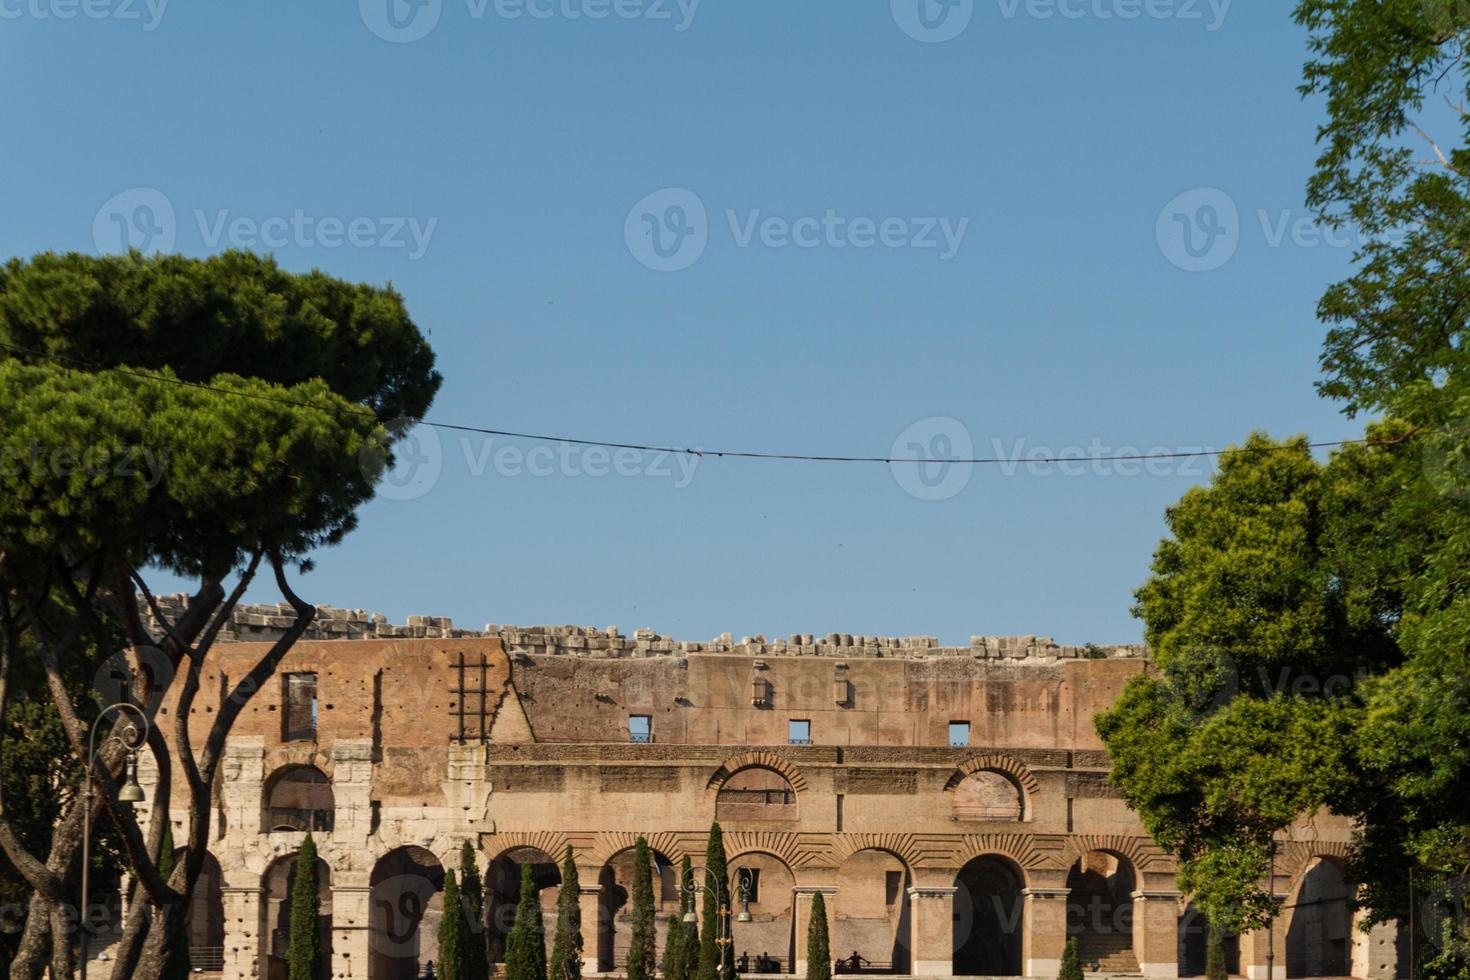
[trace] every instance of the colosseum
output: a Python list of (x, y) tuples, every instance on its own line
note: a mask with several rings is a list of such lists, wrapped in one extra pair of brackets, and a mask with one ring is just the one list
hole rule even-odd
[[(680, 643), (648, 630), (572, 627), (457, 629), (446, 619), (418, 616), (402, 627), (361, 611), (320, 607), (316, 622), (236, 723), (215, 792), (210, 854), (188, 919), (194, 963), (231, 980), (284, 977), (286, 906), (301, 841), (309, 829), (319, 847), (320, 926), (333, 978), (414, 978), (434, 959), (440, 883), (467, 840), (478, 850), (490, 908), (492, 953), (502, 953), (521, 865), (531, 863), (551, 931), (565, 848), (579, 867), (587, 974), (619, 972), (629, 932), (627, 905), (634, 839), (645, 835), (657, 859), (660, 936), (678, 906), (680, 858), (701, 864), (712, 820), (721, 823), (738, 893), (733, 943), (743, 973), (802, 974), (811, 899), (824, 893), (840, 974), (1055, 977), (1066, 936), (1075, 934), (1088, 971), (1151, 978), (1203, 974), (1203, 920), (1178, 892), (1171, 858), (1156, 847), (1108, 780), (1108, 762), (1092, 720), (1148, 662), (1141, 647), (1063, 647), (1043, 637), (974, 637), (968, 647), (942, 647), (936, 639), (793, 635)], [(1351, 826), (1322, 814), (1282, 836), (1271, 886), (1287, 905), (1275, 929), (1231, 939), (1231, 971), (1251, 979), (1311, 976), (1395, 977), (1398, 957), (1392, 928), (1353, 929), (1342, 872)], [(204, 717), (291, 620), (289, 606), (240, 606), (192, 711)], [(170, 597), (163, 610), (173, 616), (184, 599)]]

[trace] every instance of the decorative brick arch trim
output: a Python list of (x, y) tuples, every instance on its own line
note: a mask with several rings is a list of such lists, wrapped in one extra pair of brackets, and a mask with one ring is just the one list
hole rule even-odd
[(998, 771), (1008, 776), (1020, 787), (1027, 798), (1037, 795), (1040, 791), (1040, 784), (1032, 772), (1023, 763), (1011, 756), (997, 753), (990, 753), (971, 756), (960, 762), (944, 787), (946, 791), (954, 790), (966, 777), (984, 771)]
[(832, 836), (830, 848), (830, 860), (833, 867), (839, 868), (850, 858), (863, 850), (877, 850), (887, 852), (900, 860), (911, 873), (917, 866), (931, 864), (932, 855), (921, 848), (915, 835), (896, 833), (845, 833)]
[(645, 837), (651, 851), (657, 851), (676, 863), (687, 853), (695, 864), (699, 864), (702, 853), (698, 855), (686, 851), (681, 835), (673, 832), (661, 832), (648, 835), (642, 835), (632, 832), (599, 833), (589, 854), (590, 862), (600, 866), (605, 865), (620, 852), (633, 849), (639, 836)]
[(480, 838), (481, 848), (487, 865), (510, 851), (522, 848), (533, 848), (543, 852), (559, 865), (564, 860), (566, 849), (569, 843), (566, 834), (552, 831), (510, 831)]
[(1047, 854), (1038, 846), (1035, 837), (1027, 834), (972, 834), (963, 836), (955, 853), (955, 866), (960, 869), (976, 858), (988, 856), (1000, 856), (1008, 859), (1024, 871), (1047, 868), (1049, 864)]
[(1334, 862), (1341, 871), (1352, 852), (1352, 846), (1346, 841), (1292, 841), (1285, 844), (1278, 852), (1276, 863), (1277, 874), (1286, 876), (1284, 882), (1278, 877), (1278, 883), (1285, 884), (1289, 895), (1294, 896), (1300, 888), (1311, 863), (1318, 858), (1324, 858)]
[(1153, 867), (1166, 856), (1149, 841), (1143, 838), (1118, 835), (1073, 835), (1067, 839), (1059, 855), (1061, 870), (1068, 870), (1087, 853), (1094, 851), (1103, 851), (1125, 859), (1130, 863), (1135, 874), (1140, 872), (1165, 869)]
[(268, 784), (283, 770), (294, 767), (310, 767), (318, 769), (331, 781), (334, 776), (334, 763), (330, 754), (320, 751), (314, 743), (310, 745), (288, 745), (266, 753), (263, 760), (264, 784)]
[(790, 833), (757, 831), (724, 833), (724, 839), (728, 860), (733, 860), (741, 856), (754, 853), (763, 853), (777, 858), (787, 866), (788, 870), (813, 865), (820, 865), (827, 856), (825, 847), (815, 841), (803, 840), (802, 834)]
[(804, 792), (808, 787), (807, 779), (792, 762), (779, 753), (768, 750), (754, 750), (737, 755), (726, 760), (712, 775), (707, 784), (707, 790), (717, 792), (725, 782), (739, 771), (750, 768), (762, 768), (774, 771), (783, 776), (797, 792)]

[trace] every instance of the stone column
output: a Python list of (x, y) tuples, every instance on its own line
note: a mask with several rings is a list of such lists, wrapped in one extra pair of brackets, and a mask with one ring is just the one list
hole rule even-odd
[(366, 978), (368, 974), (371, 945), (370, 922), (370, 908), (371, 888), (367, 885), (342, 885), (334, 883), (332, 887), (332, 943), (331, 974), (333, 978)]
[(225, 922), (224, 945), (224, 958), (222, 980), (247, 980), (263, 973), (260, 962), (264, 954), (264, 942), (260, 934), (262, 911), (262, 889), (258, 886), (249, 888), (222, 887), (222, 904)]
[(807, 968), (807, 955), (808, 935), (813, 897), (818, 893), (823, 894), (828, 917), (829, 942), (832, 934), (834, 907), (833, 899), (837, 890), (836, 885), (795, 885), (793, 889), (795, 900), (795, 936), (794, 965), (792, 972), (798, 975), (804, 975)]
[(911, 973), (917, 976), (952, 976), (954, 955), (954, 897), (958, 890), (957, 886), (915, 886), (908, 889), (911, 915)]
[(1178, 978), (1178, 925), (1180, 892), (1167, 890), (1139, 890), (1132, 893), (1133, 905), (1133, 947), (1142, 973), (1145, 977)]
[[(1286, 939), (1290, 921), (1289, 914), (1282, 914), (1275, 921), (1271, 930), (1263, 929), (1253, 930), (1242, 935), (1239, 940), (1241, 972), (1250, 980), (1268, 980), (1268, 948), (1273, 950), (1273, 961), (1271, 965), (1271, 977), (1275, 980), (1286, 980)], [(1275, 897), (1284, 904), (1288, 895), (1278, 893)]]
[(1353, 976), (1373, 980), (1390, 980), (1407, 972), (1407, 963), (1400, 972), (1398, 958), (1398, 937), (1399, 927), (1396, 921), (1377, 924), (1363, 931), (1367, 916), (1366, 910), (1358, 910), (1353, 916), (1353, 946), (1351, 956), (1351, 972)]
[(1029, 977), (1047, 977), (1057, 975), (1066, 939), (1066, 909), (1071, 890), (1064, 888), (1048, 888), (1034, 887), (1023, 889), (1024, 907), (1023, 944), (1022, 949), (1023, 973)]
[[(583, 976), (600, 972), (599, 954), (602, 928), (601, 884), (583, 884), (580, 889), (581, 928), (584, 942), (583, 955)], [(588, 869), (579, 868), (579, 879), (585, 882), (589, 876)], [(591, 872), (591, 876), (595, 881), (597, 872)]]

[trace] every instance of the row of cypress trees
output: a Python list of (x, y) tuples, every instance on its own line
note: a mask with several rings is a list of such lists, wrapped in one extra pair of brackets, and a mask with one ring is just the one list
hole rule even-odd
[[(722, 831), (718, 823), (712, 825), (706, 856), (702, 912), (698, 921), (683, 921), (696, 907), (693, 891), (682, 887), (690, 879), (691, 863), (687, 854), (680, 863), (680, 910), (669, 925), (663, 957), (663, 980), (735, 980), (733, 943), (717, 941), (730, 935), (731, 891)], [(506, 941), (505, 980), (581, 980), (583, 949), (579, 875), (569, 846), (562, 861), (557, 923), (549, 965), (546, 954), (544, 922), (530, 864), (522, 864), (519, 899), (514, 922)], [(483, 886), (471, 843), (463, 843), (459, 877), (451, 870), (445, 875), (436, 977), (440, 980), (488, 980), (490, 974)], [(654, 980), (658, 976), (652, 852), (645, 837), (636, 840), (631, 891), (631, 940), (625, 963), (628, 980)], [(324, 964), (317, 923), (320, 912), (317, 875), (297, 873), (292, 889), (288, 953), (288, 980), (317, 980)], [(814, 897), (808, 934), (808, 980), (830, 980), (831, 968), (827, 916), (820, 892)], [(298, 869), (315, 869), (318, 854), (309, 832), (298, 856)]]

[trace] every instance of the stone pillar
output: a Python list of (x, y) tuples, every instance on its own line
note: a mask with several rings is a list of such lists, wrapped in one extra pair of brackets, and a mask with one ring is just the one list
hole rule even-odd
[(1178, 925), (1180, 892), (1167, 890), (1139, 890), (1132, 893), (1133, 905), (1133, 946), (1143, 977), (1178, 978)]
[(249, 888), (222, 887), (222, 904), (225, 923), (222, 980), (247, 980), (261, 974), (260, 961), (264, 954), (264, 942), (260, 934), (262, 914), (262, 889), (258, 886)]
[(952, 976), (954, 956), (954, 897), (958, 890), (956, 886), (915, 886), (908, 889), (911, 915), (911, 973), (917, 976)]
[[(581, 885), (580, 897), (581, 925), (584, 945), (583, 952), (583, 976), (600, 972), (599, 954), (602, 930), (601, 884), (585, 884)], [(588, 869), (579, 868), (579, 877), (582, 882), (587, 881), (589, 874)], [(590, 876), (595, 880), (598, 874), (593, 871)]]
[(1024, 907), (1023, 944), (1022, 949), (1023, 973), (1029, 977), (1050, 977), (1058, 973), (1066, 939), (1066, 909), (1071, 890), (1064, 888), (1035, 888), (1023, 888)]
[(370, 908), (371, 888), (367, 885), (341, 885), (334, 882), (332, 889), (332, 943), (331, 974), (332, 978), (366, 978), (368, 974), (371, 945), (370, 922)]
[(1398, 939), (1399, 927), (1396, 921), (1377, 924), (1364, 931), (1367, 915), (1366, 910), (1358, 910), (1353, 916), (1353, 946), (1351, 954), (1351, 976), (1373, 980), (1392, 980), (1396, 977), (1407, 973), (1407, 963), (1403, 971), (1399, 971), (1398, 954)]
[(332, 765), (331, 787), (335, 806), (333, 822), (333, 840), (359, 846), (364, 845), (371, 831), (372, 810), (371, 805), (373, 766), (371, 740), (337, 739), (331, 747)]
[(813, 897), (818, 893), (824, 894), (823, 901), (827, 911), (829, 938), (832, 934), (834, 907), (834, 900), (837, 889), (836, 885), (795, 885), (793, 889), (795, 900), (795, 944), (793, 973), (804, 976), (807, 966), (807, 955), (808, 935)]
[[(1241, 972), (1250, 980), (1268, 980), (1268, 948), (1274, 951), (1269, 975), (1276, 980), (1286, 980), (1286, 939), (1290, 921), (1289, 914), (1283, 914), (1275, 920), (1272, 929), (1253, 930), (1242, 935), (1239, 939)], [(1276, 898), (1284, 903), (1288, 897), (1284, 894), (1276, 894)]]

